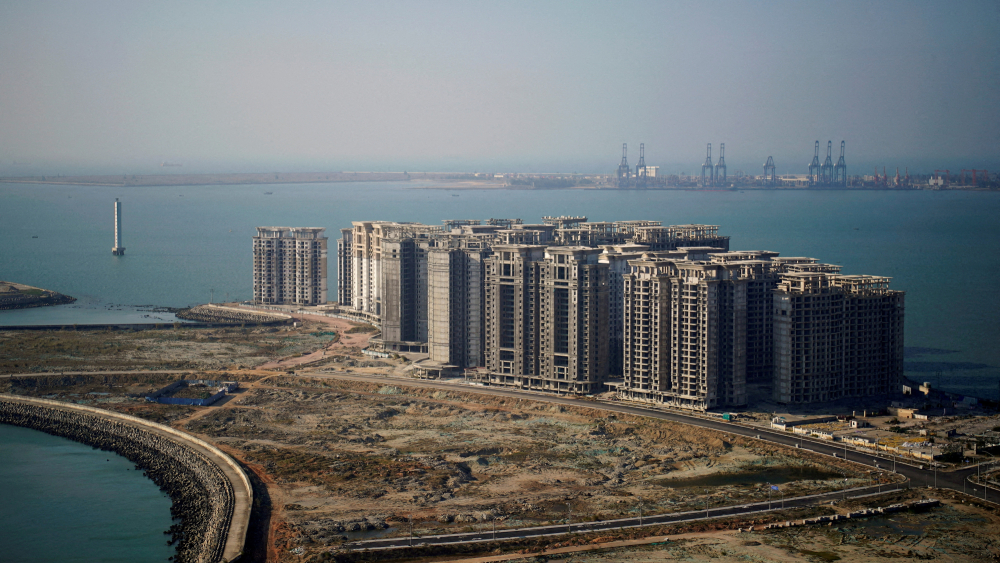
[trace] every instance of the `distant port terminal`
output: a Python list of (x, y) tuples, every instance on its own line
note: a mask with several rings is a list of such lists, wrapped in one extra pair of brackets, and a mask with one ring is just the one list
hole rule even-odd
[[(731, 189), (874, 189), (878, 190), (943, 189), (979, 190), (1000, 189), (998, 175), (985, 169), (938, 169), (930, 173), (910, 173), (908, 167), (875, 167), (870, 171), (856, 172), (847, 166), (847, 141), (840, 141), (839, 158), (834, 162), (834, 141), (827, 141), (825, 160), (821, 161), (821, 141), (815, 140), (810, 161), (807, 155), (797, 164), (777, 162), (773, 156), (760, 156), (761, 164), (753, 170), (730, 170), (725, 161), (725, 142), (719, 144), (716, 159), (711, 142), (707, 145), (705, 160), (698, 173), (669, 172), (662, 166), (646, 162), (645, 143), (640, 143), (638, 160), (633, 168), (629, 161), (627, 144), (623, 144), (621, 159), (617, 167), (609, 166), (607, 173), (529, 172), (506, 171), (478, 172), (349, 171), (198, 174), (181, 173), (141, 175), (57, 175), (0, 177), (0, 183), (13, 183), (137, 187), (215, 185), (255, 185), (315, 183), (374, 182), (416, 182), (422, 188), (467, 189), (661, 189), (708, 190)], [(180, 165), (164, 163), (163, 167)]]

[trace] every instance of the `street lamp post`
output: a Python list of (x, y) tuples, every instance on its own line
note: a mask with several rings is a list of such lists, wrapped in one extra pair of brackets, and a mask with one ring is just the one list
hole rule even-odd
[(641, 497), (639, 497), (639, 526), (642, 527), (643, 523), (643, 502)]
[(768, 488), (768, 493), (769, 497), (768, 504), (768, 509), (771, 510), (771, 494), (772, 488), (771, 490), (771, 485), (768, 481), (766, 484)]
[(568, 517), (567, 521), (568, 527), (568, 533), (571, 533), (572, 527), (572, 523), (571, 516), (572, 518), (571, 507), (571, 503), (567, 503)]

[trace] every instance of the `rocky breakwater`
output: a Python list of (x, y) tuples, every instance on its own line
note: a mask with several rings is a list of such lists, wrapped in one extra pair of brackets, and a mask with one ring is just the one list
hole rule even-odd
[(245, 310), (236, 308), (211, 305), (201, 305), (175, 313), (177, 317), (187, 320), (209, 323), (230, 324), (269, 325), (285, 324), (291, 322), (291, 316), (278, 313), (271, 313)]
[(233, 485), (220, 466), (195, 449), (171, 439), (160, 432), (108, 416), (52, 405), (40, 405), (0, 396), (0, 423), (31, 428), (117, 453), (133, 462), (172, 499), (172, 515), (181, 521), (165, 532), (171, 535), (170, 543), (177, 544), (174, 561), (202, 563), (224, 561), (224, 554), (233, 555), (226, 545), (234, 515), (235, 496)]
[(76, 298), (40, 288), (0, 280), (0, 310), (20, 309), (65, 304), (75, 302)]

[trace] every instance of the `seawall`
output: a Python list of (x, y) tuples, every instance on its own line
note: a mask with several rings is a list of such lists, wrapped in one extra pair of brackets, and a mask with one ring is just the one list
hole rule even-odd
[(104, 450), (113, 451), (130, 460), (172, 498), (171, 513), (182, 521), (170, 529), (177, 544), (177, 553), (173, 561), (204, 563), (236, 560), (242, 555), (253, 501), (252, 488), (244, 472), (234, 460), (211, 444), (172, 428), (135, 417), (80, 405), (0, 394), (0, 423), (22, 426), (65, 437)]

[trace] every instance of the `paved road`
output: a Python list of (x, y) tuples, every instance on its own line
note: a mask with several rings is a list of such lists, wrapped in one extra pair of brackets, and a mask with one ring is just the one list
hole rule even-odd
[[(463, 391), (618, 412), (678, 422), (803, 449), (865, 465), (872, 468), (895, 472), (907, 478), (911, 487), (925, 486), (950, 489), (975, 495), (993, 502), (1000, 500), (1000, 492), (993, 486), (987, 492), (980, 486), (967, 482), (967, 478), (978, 470), (975, 466), (947, 472), (880, 454), (876, 455), (856, 450), (847, 451), (837, 444), (745, 425), (623, 403), (580, 399), (495, 387), (463, 384), (460, 380), (440, 381), (338, 373), (303, 372), (303, 375)], [(565, 525), (513, 530), (497, 530), (496, 540), (566, 533), (570, 529)], [(493, 540), (493, 532), (414, 538), (413, 543), (456, 543)], [(599, 531), (639, 525), (638, 518), (573, 525), (573, 531)], [(711, 509), (709, 518), (768, 511), (767, 502), (733, 507)], [(410, 538), (391, 538), (350, 543), (346, 545), (358, 549), (373, 549), (408, 546)], [(643, 518), (643, 524), (656, 524), (707, 518), (704, 511), (697, 511)], [(785, 507), (804, 506), (842, 498), (843, 491), (822, 495), (785, 499)], [(876, 486), (846, 491), (851, 496), (877, 493)], [(771, 510), (781, 509), (772, 502)], [(883, 491), (893, 487), (882, 486)]]
[(555, 525), (516, 529), (486, 530), (478, 532), (428, 536), (387, 538), (346, 543), (343, 547), (350, 549), (387, 549), (429, 544), (471, 543), (558, 535), (572, 533), (618, 530), (623, 528), (674, 523), (767, 512), (773, 510), (809, 506), (843, 499), (845, 495), (852, 497), (868, 495), (907, 487), (902, 485), (857, 488), (811, 496), (781, 499), (776, 494), (771, 502), (761, 502), (742, 505), (666, 514), (593, 522), (569, 523)]

